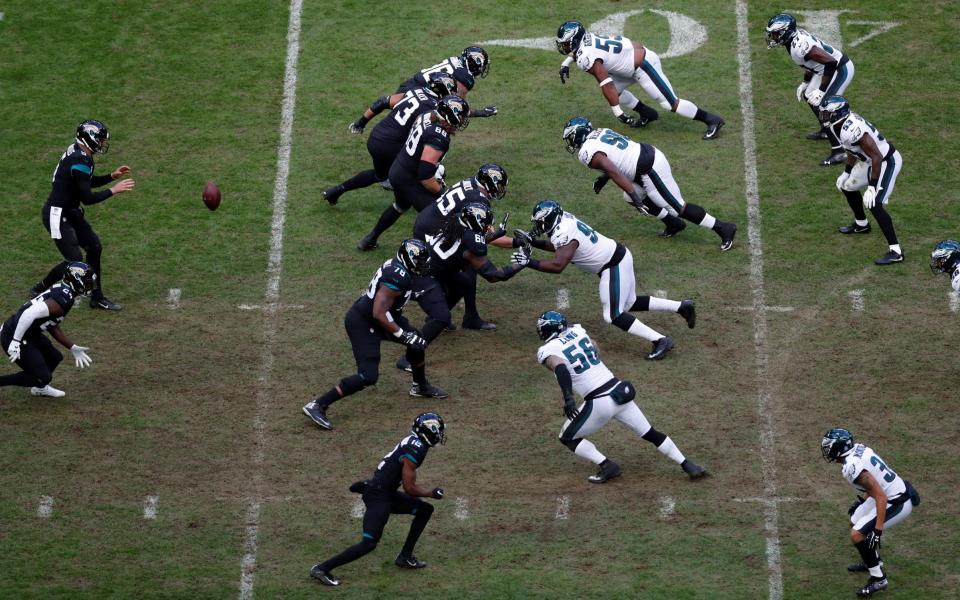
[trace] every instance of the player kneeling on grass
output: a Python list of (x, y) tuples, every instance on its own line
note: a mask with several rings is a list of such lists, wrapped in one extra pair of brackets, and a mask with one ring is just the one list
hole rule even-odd
[(821, 440), (821, 451), (825, 461), (841, 463), (843, 478), (861, 492), (866, 492), (866, 499), (858, 495), (848, 512), (852, 526), (851, 539), (864, 562), (848, 565), (848, 570), (852, 572), (869, 571), (870, 577), (866, 584), (855, 591), (858, 596), (866, 597), (888, 588), (888, 582), (879, 553), (883, 531), (905, 520), (920, 502), (919, 495), (910, 483), (899, 476), (870, 448), (854, 442), (853, 436), (847, 429), (835, 428), (828, 431)]
[(421, 240), (409, 239), (402, 243), (395, 258), (387, 261), (377, 270), (366, 291), (349, 309), (344, 322), (357, 365), (357, 373), (344, 378), (327, 392), (304, 406), (302, 411), (322, 428), (332, 429), (332, 425), (326, 415), (329, 406), (339, 400), (376, 384), (379, 376), (380, 345), (383, 340), (404, 344), (407, 348), (406, 357), (412, 366), (413, 380), (409, 395), (430, 398), (446, 398), (447, 392), (428, 384), (425, 374), (425, 350), (428, 343), (401, 313), (411, 296), (414, 276), (425, 275), (429, 269), (429, 248)]
[(64, 357), (42, 333), (49, 332), (52, 337), (71, 352), (79, 369), (89, 366), (92, 362), (86, 352), (89, 348), (76, 345), (60, 328), (60, 324), (74, 305), (76, 296), (86, 294), (95, 288), (96, 275), (90, 266), (81, 262), (71, 262), (66, 265), (62, 281), (55, 284), (26, 303), (0, 327), (0, 343), (12, 362), (16, 363), (23, 371), (15, 374), (0, 376), (0, 386), (12, 386), (31, 387), (31, 393), (35, 396), (63, 397), (66, 393), (50, 385), (54, 371)]
[[(538, 350), (538, 362), (553, 371), (563, 394), (565, 421), (560, 436), (561, 442), (577, 455), (599, 465), (599, 471), (587, 479), (593, 483), (603, 483), (622, 474), (619, 465), (599, 452), (593, 443), (583, 437), (600, 430), (611, 418), (622, 422), (645, 440), (655, 445), (660, 452), (676, 462), (691, 479), (702, 477), (707, 471), (683, 456), (670, 437), (654, 429), (633, 400), (636, 394), (634, 386), (630, 382), (616, 378), (604, 364), (586, 331), (578, 323), (568, 327), (565, 316), (555, 311), (547, 311), (540, 316), (537, 322), (538, 337), (545, 343)], [(581, 395), (584, 401), (579, 408), (576, 407), (574, 392)]]
[[(370, 480), (356, 482), (350, 486), (350, 491), (361, 494), (366, 508), (364, 513), (362, 540), (339, 554), (312, 567), (310, 575), (328, 586), (337, 586), (341, 583), (332, 573), (333, 569), (354, 561), (371, 552), (375, 549), (391, 514), (412, 514), (414, 518), (404, 545), (395, 560), (396, 565), (403, 568), (419, 569), (428, 566), (413, 555), (414, 547), (432, 515), (434, 506), (417, 498), (443, 499), (444, 490), (438, 486), (430, 490), (416, 484), (416, 469), (423, 464), (429, 448), (446, 442), (444, 420), (436, 413), (426, 412), (417, 416), (413, 423), (411, 434), (406, 436), (383, 458)], [(398, 491), (398, 486), (402, 484), (404, 492)]]
[(944, 240), (939, 242), (931, 254), (931, 269), (934, 274), (945, 273), (949, 273), (951, 277), (951, 283), (952, 287), (955, 292), (960, 292), (960, 242), (953, 240)]

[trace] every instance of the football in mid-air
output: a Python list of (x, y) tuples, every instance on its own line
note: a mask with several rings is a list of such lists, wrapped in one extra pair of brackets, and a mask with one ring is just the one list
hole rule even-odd
[(202, 200), (209, 210), (214, 211), (219, 207), (221, 200), (221, 193), (216, 183), (212, 181), (208, 181), (204, 187), (202, 194)]

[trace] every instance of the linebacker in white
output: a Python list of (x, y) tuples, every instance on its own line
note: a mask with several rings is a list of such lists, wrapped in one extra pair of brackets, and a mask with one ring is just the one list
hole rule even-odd
[[(642, 88), (664, 108), (687, 118), (703, 122), (708, 126), (702, 139), (715, 139), (725, 123), (721, 117), (703, 110), (693, 103), (677, 96), (662, 69), (659, 56), (653, 51), (622, 36), (608, 38), (589, 33), (580, 21), (567, 21), (559, 27), (556, 39), (557, 50), (566, 57), (560, 68), (560, 77), (563, 84), (570, 74), (569, 65), (576, 61), (578, 67), (594, 76), (614, 115), (623, 123), (633, 127), (641, 127), (658, 118), (657, 112), (641, 102), (625, 88), (638, 82)], [(639, 118), (624, 114), (621, 104), (639, 113)]]
[(825, 461), (841, 463), (843, 478), (859, 491), (866, 493), (866, 498), (859, 495), (848, 511), (852, 527), (851, 539), (864, 562), (848, 565), (850, 572), (868, 571), (870, 575), (868, 582), (856, 591), (858, 597), (870, 596), (888, 587), (888, 582), (879, 553), (883, 531), (905, 520), (920, 502), (920, 497), (909, 481), (903, 479), (869, 447), (854, 442), (853, 436), (847, 429), (833, 428), (825, 434), (821, 442), (821, 451)]
[[(632, 253), (625, 246), (604, 236), (573, 215), (564, 211), (556, 201), (543, 200), (534, 207), (532, 217), (533, 229), (531, 233), (515, 230), (513, 244), (521, 246), (512, 256), (513, 263), (547, 273), (561, 273), (571, 262), (586, 271), (599, 276), (599, 293), (603, 309), (604, 320), (631, 334), (653, 342), (653, 348), (646, 358), (650, 360), (660, 360), (673, 346), (673, 340), (647, 326), (629, 313), (639, 311), (665, 311), (678, 313), (686, 320), (689, 328), (695, 327), (696, 314), (693, 299), (678, 301), (650, 296), (637, 296)], [(530, 258), (531, 247), (554, 252), (556, 256), (548, 261)], [(547, 236), (547, 240), (535, 239), (542, 235)]]
[(951, 283), (952, 289), (956, 292), (960, 292), (960, 242), (953, 240), (943, 240), (936, 245), (931, 254), (931, 269), (934, 274), (945, 273), (949, 273), (951, 278)]
[[(619, 465), (602, 454), (586, 436), (599, 430), (612, 419), (620, 421), (645, 440), (655, 445), (659, 451), (681, 466), (692, 480), (707, 474), (702, 467), (685, 458), (670, 437), (654, 429), (634, 401), (637, 392), (630, 382), (616, 378), (600, 359), (597, 349), (584, 329), (578, 323), (568, 327), (566, 318), (560, 312), (548, 311), (540, 316), (537, 323), (537, 332), (543, 344), (538, 350), (537, 361), (554, 373), (562, 392), (566, 419), (560, 434), (560, 441), (577, 455), (599, 466), (597, 474), (587, 477), (591, 483), (603, 483), (622, 474)], [(574, 393), (583, 397), (583, 403), (577, 409)]]

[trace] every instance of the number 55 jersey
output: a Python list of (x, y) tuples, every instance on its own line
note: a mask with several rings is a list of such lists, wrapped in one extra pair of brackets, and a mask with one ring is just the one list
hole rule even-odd
[(540, 347), (537, 354), (538, 362), (543, 363), (549, 356), (556, 356), (566, 365), (571, 376), (574, 390), (577, 394), (583, 397), (614, 379), (614, 375), (604, 364), (584, 328), (579, 324), (573, 324), (563, 332)]

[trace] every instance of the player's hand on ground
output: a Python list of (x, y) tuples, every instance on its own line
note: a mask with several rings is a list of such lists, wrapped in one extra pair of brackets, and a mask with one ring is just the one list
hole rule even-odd
[(490, 105), (476, 111), (472, 116), (481, 118), (490, 117), (494, 116), (498, 114), (498, 110), (496, 105)]
[(560, 78), (562, 84), (565, 84), (566, 79), (570, 78), (570, 71), (569, 66), (565, 65), (561, 65), (559, 73)]
[(79, 346), (75, 344), (69, 349), (74, 358), (76, 367), (80, 368), (84, 368), (92, 364), (92, 360), (86, 352), (90, 348)]
[(405, 330), (400, 337), (403, 343), (410, 348), (417, 350), (424, 350), (427, 346), (427, 341), (415, 330)]
[(21, 342), (16, 340), (11, 340), (10, 344), (8, 345), (7, 352), (9, 356), (10, 362), (14, 362), (20, 359), (20, 346)]
[(610, 178), (609, 174), (603, 173), (595, 179), (593, 186), (593, 190), (595, 194), (599, 194), (603, 188), (608, 182)]
[(444, 495), (444, 491), (442, 487), (435, 487), (431, 492), (431, 497), (435, 499), (443, 499)]
[(349, 131), (356, 135), (361, 135), (364, 131), (365, 127), (365, 123), (363, 123), (361, 119), (356, 120), (358, 121), (352, 122), (349, 126)]
[(620, 122), (625, 124), (631, 127), (641, 127), (641, 121), (634, 116), (623, 113), (619, 115), (618, 114), (617, 118)]
[(529, 246), (522, 246), (513, 253), (511, 257), (511, 263), (521, 266), (525, 266), (529, 264), (531, 251)]
[(111, 173), (111, 177), (115, 180), (118, 179), (124, 175), (128, 174), (131, 170), (128, 165), (122, 165)]
[(564, 398), (564, 413), (567, 418), (572, 421), (576, 419), (579, 415), (579, 411), (577, 410), (575, 402), (573, 398)]
[(115, 195), (124, 192), (129, 191), (133, 189), (135, 185), (135, 181), (131, 179), (126, 179), (119, 182), (110, 188), (111, 192)]

